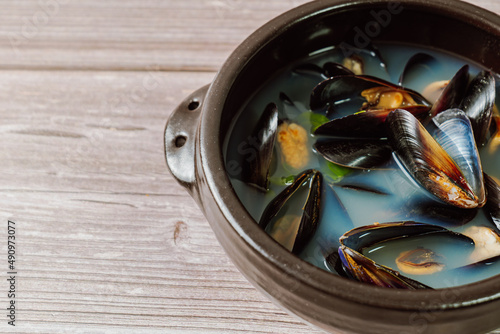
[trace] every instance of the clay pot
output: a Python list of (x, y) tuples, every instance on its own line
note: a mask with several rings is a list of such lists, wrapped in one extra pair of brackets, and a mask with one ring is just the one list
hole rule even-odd
[(444, 50), (466, 58), (500, 74), (500, 17), (483, 9), (455, 0), (408, 0), (395, 3), (384, 0), (319, 0), (296, 8), (272, 20), (246, 39), (227, 60), (211, 85), (199, 89), (182, 102), (169, 119), (165, 133), (165, 148), (168, 167), (177, 180), (188, 190), (204, 212), (222, 246), (234, 263), (250, 282), (262, 291), (277, 304), (312, 324), (327, 330), (351, 333), (484, 333), (500, 327), (500, 275), (480, 282), (448, 289), (409, 291), (373, 287), (330, 274), (301, 260), (273, 241), (249, 215), (233, 190), (226, 172), (221, 146), (233, 118), (241, 103), (278, 69), (317, 50), (344, 42), (354, 44), (367, 38), (375, 42), (407, 43)]

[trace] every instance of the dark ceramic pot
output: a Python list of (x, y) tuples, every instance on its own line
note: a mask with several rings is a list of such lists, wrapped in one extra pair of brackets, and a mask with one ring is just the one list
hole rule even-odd
[(410, 0), (394, 3), (383, 0), (319, 0), (296, 8), (278, 17), (262, 27), (241, 44), (225, 63), (211, 85), (202, 88), (191, 95), (175, 110), (168, 122), (165, 134), (165, 148), (168, 167), (177, 180), (188, 190), (204, 212), (222, 246), (240, 271), (257, 287), (276, 303), (310, 323), (327, 330), (339, 330), (350, 333), (484, 333), (500, 327), (500, 276), (472, 284), (451, 289), (410, 291), (378, 288), (348, 280), (325, 272), (297, 258), (271, 239), (253, 220), (238, 199), (226, 174), (221, 147), (230, 123), (241, 103), (274, 72), (293, 61), (306, 56), (311, 52), (345, 41), (356, 43), (363, 40), (354, 33), (361, 31), (372, 40), (414, 44), (445, 50), (464, 57), (500, 74), (500, 17), (483, 9), (455, 0)]

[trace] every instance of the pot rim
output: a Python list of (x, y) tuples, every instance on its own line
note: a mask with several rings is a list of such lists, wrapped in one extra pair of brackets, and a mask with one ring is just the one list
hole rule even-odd
[[(204, 170), (198, 174), (203, 175), (207, 185), (222, 214), (226, 217), (227, 222), (217, 222), (217, 224), (227, 224), (255, 251), (281, 271), (323, 294), (345, 299), (361, 304), (390, 309), (419, 310), (441, 310), (465, 307), (500, 299), (500, 275), (474, 283), (451, 288), (409, 291), (405, 290), (382, 288), (345, 279), (327, 272), (300, 259), (281, 246), (265, 233), (252, 218), (239, 200), (226, 173), (221, 142), (219, 136), (221, 115), (229, 92), (240, 72), (252, 57), (264, 46), (299, 22), (332, 11), (352, 9), (391, 3), (386, 0), (317, 0), (297, 7), (273, 19), (257, 30), (238, 46), (223, 65), (216, 76), (207, 93), (200, 122), (197, 144), (200, 160), (198, 166)], [(491, 33), (500, 36), (500, 16), (474, 5), (456, 0), (408, 0), (400, 3), (407, 9), (416, 9), (436, 12), (444, 16), (452, 17)]]

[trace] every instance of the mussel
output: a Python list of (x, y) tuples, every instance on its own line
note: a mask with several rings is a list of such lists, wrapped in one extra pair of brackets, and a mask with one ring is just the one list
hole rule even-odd
[(449, 205), (440, 203), (430, 199), (425, 201), (421, 198), (416, 198), (418, 199), (408, 201), (403, 210), (408, 213), (407, 214), (408, 219), (417, 219), (424, 220), (431, 224), (437, 224), (441, 226), (456, 227), (465, 225), (474, 219), (477, 216), (479, 209), (464, 209)]
[(437, 100), (433, 105), (429, 113), (431, 118), (443, 111), (453, 108), (459, 108), (466, 91), (469, 80), (469, 65), (464, 65), (455, 75), (449, 82), (446, 86)]
[(293, 72), (303, 75), (316, 76), (324, 80), (324, 79), (329, 78), (328, 77), (323, 68), (315, 64), (309, 63), (304, 63), (297, 66), (293, 69)]
[(493, 229), (485, 226), (471, 226), (461, 233), (467, 236), (474, 240), (475, 246), (474, 252), (469, 257), (470, 261), (474, 263), (482, 261), (496, 256), (500, 256), (500, 234)]
[(430, 108), (430, 103), (417, 92), (403, 88), (381, 79), (365, 75), (344, 75), (330, 78), (321, 82), (313, 89), (310, 99), (310, 106), (313, 111), (322, 108), (328, 104), (332, 107), (337, 103), (344, 101), (359, 101), (359, 108), (362, 110), (387, 109), (393, 110), (394, 108), (418, 106)]
[(471, 122), (477, 146), (484, 145), (489, 130), (493, 112), (493, 108), (495, 101), (495, 80), (493, 75), (489, 72), (485, 71), (481, 71), (471, 82), (459, 107), (460, 109), (464, 111), (469, 118)]
[(380, 265), (357, 252), (345, 246), (341, 246), (338, 251), (340, 260), (347, 276), (361, 282), (383, 287), (414, 290), (419, 289), (431, 289), (430, 287), (402, 275), (398, 272), (386, 266)]
[(455, 278), (454, 284), (459, 285), (467, 284), (476, 282), (485, 278), (483, 277), (491, 277), (497, 275), (500, 270), (500, 256), (494, 256), (496, 257), (489, 258), (479, 262), (474, 263), (451, 270), (450, 274)]
[(351, 75), (355, 75), (355, 74), (352, 70), (341, 64), (333, 62), (328, 62), (323, 65), (323, 71), (325, 74), (327, 78), (335, 77), (336, 76)]
[(444, 263), (445, 259), (442, 255), (438, 254), (430, 249), (421, 247), (402, 252), (396, 259), (396, 265), (402, 272), (413, 275), (427, 275), (434, 274), (443, 270), (445, 267)]
[[(405, 110), (395, 110), (388, 115), (386, 122), (388, 129), (389, 141), (398, 159), (410, 176), (436, 197), (445, 202), (461, 208), (474, 208), (484, 205), (484, 192), (478, 191), (482, 187), (477, 179), (482, 177), (482, 170), (472, 170), (474, 181), (468, 180), (457, 164), (456, 160), (467, 161), (472, 158), (469, 154), (468, 147), (475, 142), (467, 143), (466, 153), (452, 151), (448, 152), (436, 141), (416, 118)], [(441, 127), (442, 132), (447, 135), (459, 134), (471, 138), (470, 134), (462, 134), (447, 130)], [(473, 166), (480, 166), (480, 163), (472, 162)], [(452, 141), (457, 139), (453, 137), (450, 141), (450, 147)], [(446, 142), (444, 135), (441, 142)], [(460, 143), (464, 142), (460, 138)]]
[(498, 230), (500, 231), (500, 187), (494, 179), (488, 175), (484, 174), (485, 185), (487, 192), (487, 197), (486, 208), (493, 222)]
[[(274, 103), (270, 103), (266, 107), (256, 125), (251, 135), (252, 143), (251, 155), (249, 155), (245, 162), (241, 164), (241, 172), (239, 175), (240, 180), (253, 186), (262, 191), (267, 191), (269, 183), (268, 179), (278, 127), (278, 111), (277, 107)], [(244, 148), (238, 146), (238, 151)]]
[(430, 83), (423, 89), (422, 94), (427, 100), (433, 104), (437, 101), (440, 96), (449, 84), (450, 80), (439, 80)]
[[(359, 139), (364, 138), (378, 139), (387, 137), (387, 132), (385, 124), (384, 124), (388, 114), (395, 109), (377, 109), (379, 110), (362, 111), (339, 118), (334, 119), (318, 127), (314, 133), (316, 135), (355, 138)], [(419, 119), (422, 119), (425, 117), (429, 107), (421, 105), (417, 105), (405, 108)]]
[(470, 186), (474, 194), (477, 196), (478, 206), (482, 207), (486, 201), (483, 176), (481, 162), (478, 151), (474, 138), (472, 125), (465, 113), (458, 109), (450, 109), (435, 116), (432, 120), (437, 129), (433, 133), (435, 139), (452, 158), (462, 172), (463, 176)]
[(434, 68), (438, 66), (438, 62), (436, 58), (426, 53), (417, 53), (410, 58), (407, 62), (398, 80), (398, 84), (403, 87), (407, 86), (407, 83), (412, 81), (420, 77), (429, 77), (435, 72)]
[(298, 116), (301, 112), (301, 111), (290, 98), (288, 95), (283, 92), (279, 92), (279, 100), (281, 103), (281, 105), (279, 109), (279, 118), (282, 119), (292, 119)]
[(334, 138), (330, 139), (319, 139), (314, 145), (314, 149), (323, 156), (326, 160), (345, 167), (365, 169), (375, 169), (385, 165), (391, 159), (392, 151), (390, 146), (386, 140), (370, 139), (351, 139)]
[(385, 242), (393, 242), (402, 239), (410, 248), (415, 242), (423, 246), (404, 250), (398, 257), (395, 253), (394, 263), (408, 275), (431, 275), (444, 269), (443, 256), (426, 247), (426, 239), (437, 238), (442, 243), (458, 244), (458, 249), (469, 254), (473, 251), (474, 243), (472, 239), (461, 234), (453, 232), (438, 226), (411, 221), (386, 223), (359, 227), (345, 233), (340, 239), (341, 246), (338, 251), (345, 271), (352, 277), (359, 281), (380, 286), (407, 289), (416, 289), (429, 288), (428, 286), (408, 277), (389, 267), (378, 263), (371, 259), (366, 254), (378, 249), (382, 249)]
[[(311, 97), (311, 105), (315, 94), (320, 94), (322, 84), (324, 93), (333, 99), (341, 99), (352, 94), (359, 99), (359, 94), (366, 100), (362, 105), (366, 110), (332, 120), (318, 127), (313, 134), (317, 136), (328, 136), (328, 138), (322, 138), (317, 141), (314, 147), (327, 160), (340, 165), (354, 168), (371, 169), (383, 167), (391, 160), (392, 152), (387, 140), (387, 130), (384, 122), (389, 112), (400, 106), (404, 106), (417, 117), (425, 118), (430, 108), (428, 102), (416, 93), (377, 79), (364, 76), (345, 76), (332, 78), (319, 84), (315, 89)], [(342, 84), (351, 85), (352, 92), (347, 89)], [(339, 84), (338, 89), (345, 89), (344, 94), (336, 88)], [(358, 88), (354, 88), (357, 84)]]
[(357, 75), (361, 75), (364, 74), (364, 62), (362, 58), (359, 56), (354, 54), (350, 56), (343, 59), (343, 66), (345, 67)]
[[(344, 42), (337, 45), (338, 49), (341, 53), (344, 59), (356, 59), (364, 64), (371, 64), (371, 70), (376, 72), (376, 75), (380, 77), (389, 77), (387, 69), (387, 65), (385, 60), (378, 48), (374, 44), (370, 43), (366, 43), (363, 47), (357, 47)], [(350, 36), (346, 36), (345, 40), (355, 40), (355, 34)]]
[(321, 203), (322, 179), (321, 173), (315, 170), (306, 170), (297, 176), (294, 182), (274, 198), (268, 205), (260, 218), (259, 225), (267, 232), (278, 242), (293, 253), (298, 254), (303, 250), (316, 231), (320, 217)]

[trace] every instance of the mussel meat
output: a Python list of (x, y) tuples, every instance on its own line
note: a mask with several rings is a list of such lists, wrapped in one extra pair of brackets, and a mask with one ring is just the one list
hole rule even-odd
[(352, 56), (344, 58), (343, 62), (343, 66), (345, 67), (357, 75), (361, 75), (364, 74), (364, 62), (362, 58), (360, 56), (356, 55), (352, 55)]
[(279, 145), (281, 154), (283, 159), (287, 165), (296, 170), (299, 170), (303, 168), (308, 164), (309, 160), (308, 135), (307, 131), (300, 125), (292, 122), (285, 121), (279, 125), (277, 132), (277, 141)]
[(474, 263), (482, 261), (496, 256), (500, 256), (500, 236), (498, 232), (488, 227), (484, 226), (471, 226), (461, 233), (469, 237), (474, 240), (475, 246), (474, 252), (469, 256), (470, 260)]
[(445, 268), (444, 261), (445, 260), (443, 256), (434, 252), (433, 250), (421, 247), (415, 249), (409, 250), (401, 253), (396, 259), (396, 263), (399, 270), (407, 274), (416, 275), (428, 275), (436, 273), (441, 271)]
[(433, 104), (435, 103), (448, 85), (450, 81), (451, 80), (438, 80), (440, 81), (435, 81), (429, 84), (423, 89), (422, 94), (427, 100)]

